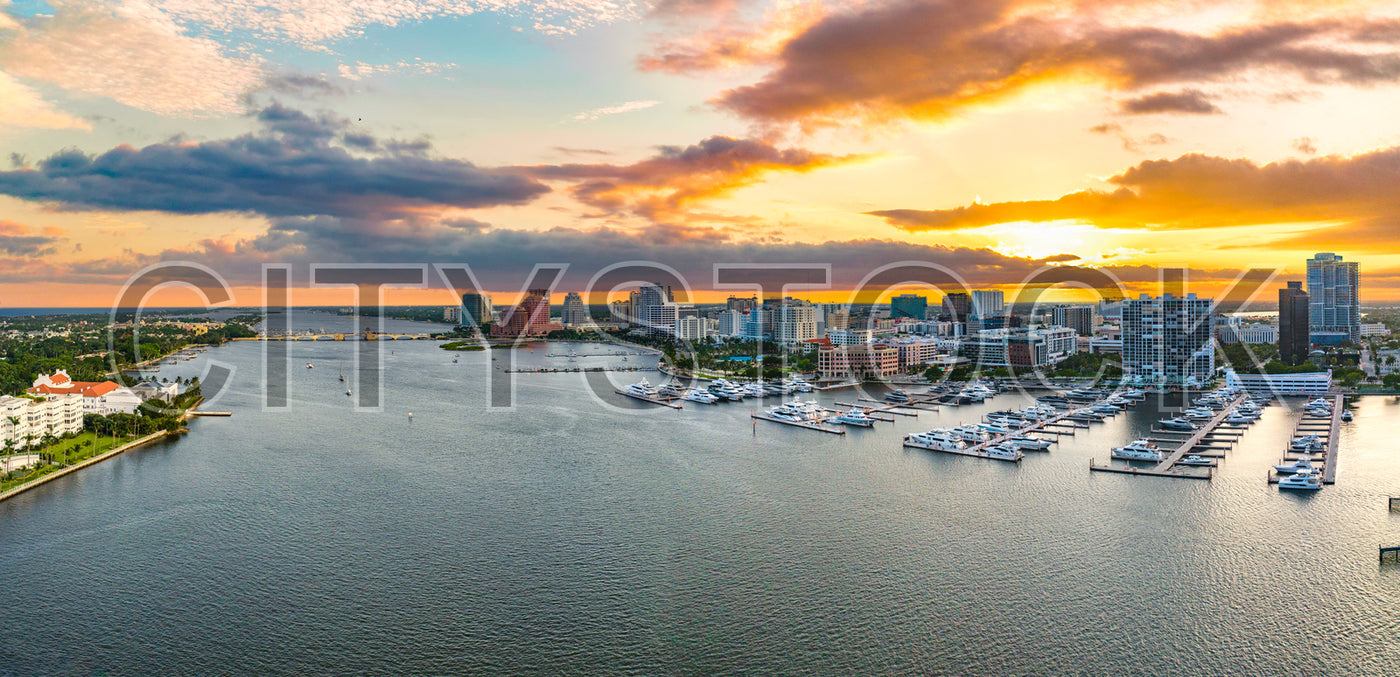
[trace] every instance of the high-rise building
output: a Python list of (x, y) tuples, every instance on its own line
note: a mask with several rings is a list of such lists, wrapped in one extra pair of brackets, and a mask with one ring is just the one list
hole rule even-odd
[(631, 310), (635, 319), (633, 321), (645, 328), (654, 336), (674, 335), (679, 315), (679, 306), (674, 302), (669, 286), (649, 283), (644, 283), (632, 297)]
[(1168, 294), (1156, 299), (1145, 294), (1138, 299), (1125, 302), (1122, 313), (1123, 370), (1125, 378), (1145, 383), (1171, 385), (1200, 385), (1210, 379), (1214, 372), (1214, 349), (1212, 320), (1213, 300), (1190, 294), (1183, 298)]
[(491, 297), (487, 294), (478, 292), (469, 292), (462, 295), (461, 313), (459, 317), (461, 324), (478, 327), (495, 321), (496, 317), (493, 310)]
[(1310, 300), (1308, 292), (1303, 290), (1301, 281), (1290, 281), (1285, 288), (1279, 290), (1279, 312), (1278, 347), (1280, 359), (1287, 364), (1294, 365), (1302, 364), (1307, 358), (1310, 350)]
[(707, 338), (708, 334), (708, 328), (704, 318), (697, 316), (687, 316), (679, 319), (676, 325), (675, 336), (678, 339), (689, 340), (701, 340)]
[(529, 289), (524, 299), (517, 305), (508, 310), (500, 322), (493, 326), (491, 332), (493, 336), (514, 337), (545, 334), (563, 326), (556, 323), (550, 323), (550, 292), (547, 288)]
[(942, 304), (942, 312), (944, 316), (948, 317), (954, 321), (961, 322), (965, 321), (969, 315), (971, 310), (971, 300), (969, 294), (962, 292), (953, 292), (945, 295)]
[(1319, 253), (1307, 261), (1307, 291), (1310, 300), (1309, 324), (1312, 343), (1338, 343), (1346, 341), (1358, 342), (1360, 338), (1360, 321), (1358, 296), (1359, 274), (1357, 262), (1348, 262), (1333, 253)]
[(1004, 293), (999, 290), (976, 290), (971, 293), (971, 306), (970, 313), (978, 317), (989, 317), (999, 315), (1004, 312)]
[(743, 313), (737, 310), (727, 309), (719, 313), (716, 331), (717, 335), (728, 337), (743, 335), (743, 329), (742, 325)]
[(744, 337), (753, 340), (772, 338), (773, 316), (771, 310), (761, 307), (756, 307), (743, 314), (742, 324)]
[(892, 298), (890, 305), (890, 318), (909, 318), (921, 321), (925, 319), (928, 304), (926, 297), (915, 294), (901, 294)]
[(589, 324), (590, 318), (587, 306), (583, 302), (580, 294), (576, 292), (568, 292), (561, 313), (561, 321), (565, 326), (572, 327), (583, 326)]
[(809, 340), (817, 338), (817, 322), (816, 317), (817, 309), (809, 304), (799, 301), (792, 301), (783, 304), (774, 309), (773, 334), (774, 340), (787, 345), (793, 345)]
[(455, 324), (460, 322), (461, 306), (447, 306), (443, 308), (443, 318), (444, 322), (453, 323)]
[(1093, 332), (1093, 308), (1088, 306), (1057, 306), (1051, 309), (1051, 324), (1072, 329), (1080, 336), (1091, 336)]

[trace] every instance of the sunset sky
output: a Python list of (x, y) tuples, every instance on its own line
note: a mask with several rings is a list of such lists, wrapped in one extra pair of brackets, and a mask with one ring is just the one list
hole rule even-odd
[[(1400, 3), (1363, 0), (1183, 1), (1047, 0), (759, 2), (744, 0), (287, 0), (134, 0), (127, 2), (0, 0), (0, 306), (106, 306), (130, 273), (159, 260), (200, 261), (231, 280), (241, 306), (261, 303), (256, 287), (263, 263), (293, 263), (301, 285), (312, 262), (467, 263), (488, 290), (510, 297), (535, 263), (570, 263), (561, 291), (580, 288), (602, 267), (626, 260), (654, 260), (676, 268), (701, 290), (711, 287), (713, 263), (830, 263), (835, 295), (883, 264), (913, 260), (948, 266), (973, 286), (1011, 286), (1045, 266), (1097, 268), (1137, 290), (1151, 290), (1159, 266), (1189, 267), (1194, 289), (1213, 294), (1246, 267), (1281, 268), (1264, 301), (1316, 251), (1334, 251), (1362, 264), (1362, 304), (1400, 302)], [(445, 290), (397, 294), (401, 302), (448, 303)], [(340, 302), (319, 290), (293, 296), (298, 303)]]

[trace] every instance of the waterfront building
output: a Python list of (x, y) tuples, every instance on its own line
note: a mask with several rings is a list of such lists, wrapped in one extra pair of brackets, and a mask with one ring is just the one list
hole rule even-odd
[(898, 352), (898, 365), (901, 370), (908, 370), (913, 367), (930, 364), (935, 362), (945, 354), (941, 347), (942, 343), (936, 339), (922, 338), (903, 338), (892, 343)]
[(1347, 341), (1356, 342), (1360, 341), (1360, 322), (1358, 292), (1359, 284), (1358, 262), (1344, 261), (1342, 257), (1332, 253), (1319, 253), (1307, 261), (1307, 292), (1309, 296), (1309, 324), (1312, 344), (1334, 344)]
[(680, 316), (680, 310), (674, 299), (673, 294), (669, 286), (652, 283), (645, 283), (631, 296), (631, 310), (633, 314), (633, 324), (639, 324), (651, 336), (673, 336)]
[(1318, 397), (1328, 394), (1331, 383), (1331, 370), (1313, 372), (1286, 374), (1267, 374), (1237, 373), (1233, 368), (1226, 368), (1226, 386), (1241, 388), (1253, 394), (1270, 394), (1284, 396), (1305, 396)]
[(921, 321), (926, 319), (927, 298), (916, 294), (901, 294), (892, 298), (890, 305), (890, 318), (909, 318)]
[(561, 312), (561, 323), (567, 327), (580, 327), (590, 324), (590, 318), (587, 306), (583, 302), (580, 294), (576, 292), (568, 292)]
[(47, 434), (56, 436), (82, 431), (85, 399), (80, 393), (50, 393), (42, 397), (30, 397), (0, 396), (0, 444), (9, 443), (10, 448), (18, 449), (39, 443)]
[(1310, 337), (1310, 300), (1308, 292), (1302, 289), (1302, 281), (1290, 281), (1285, 288), (1279, 290), (1279, 311), (1278, 350), (1282, 361), (1291, 365), (1302, 364), (1306, 359), (1311, 346)]
[(508, 310), (498, 323), (491, 328), (491, 335), (495, 337), (512, 338), (530, 336), (540, 336), (562, 328), (561, 324), (549, 322), (549, 305), (550, 291), (546, 289), (529, 289), (524, 299), (517, 305)]
[(897, 348), (884, 344), (871, 344), (850, 346), (824, 346), (818, 349), (818, 371), (823, 379), (867, 378), (889, 378), (899, 372), (899, 352)]
[(496, 317), (493, 309), (491, 297), (487, 294), (478, 292), (463, 293), (459, 321), (461, 325), (480, 327), (496, 321)]
[(1126, 301), (1122, 310), (1122, 348), (1124, 377), (1141, 383), (1182, 386), (1203, 384), (1213, 376), (1215, 364), (1212, 325), (1213, 300), (1189, 294), (1185, 298), (1169, 294), (1154, 298), (1144, 294), (1139, 298)]
[(132, 391), (143, 401), (154, 399), (168, 403), (172, 403), (178, 394), (178, 385), (174, 383), (161, 383), (151, 380), (131, 387)]
[(461, 311), (461, 306), (447, 306), (443, 308), (443, 321), (446, 322), (456, 324), (460, 323)]
[(976, 290), (971, 293), (971, 305), (970, 314), (982, 318), (1002, 315), (1004, 311), (1004, 293), (1000, 290)]
[(1072, 329), (1080, 336), (1092, 336), (1094, 325), (1094, 309), (1089, 306), (1057, 306), (1051, 309), (1051, 324)]
[(142, 403), (142, 399), (129, 388), (111, 381), (97, 382), (72, 381), (65, 370), (59, 370), (51, 375), (39, 375), (26, 393), (45, 398), (74, 394), (81, 395), (82, 413), (105, 415), (116, 413), (133, 414)]
[(953, 292), (945, 295), (942, 302), (942, 315), (956, 322), (964, 322), (970, 314), (971, 308), (971, 298), (967, 293), (961, 292)]

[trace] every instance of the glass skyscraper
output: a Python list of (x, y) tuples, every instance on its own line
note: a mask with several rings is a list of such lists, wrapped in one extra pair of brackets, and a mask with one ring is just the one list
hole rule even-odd
[(1312, 343), (1327, 344), (1345, 341), (1360, 342), (1360, 324), (1358, 295), (1359, 281), (1359, 271), (1357, 262), (1348, 262), (1333, 253), (1319, 253), (1307, 261), (1307, 292), (1309, 296), (1309, 324)]

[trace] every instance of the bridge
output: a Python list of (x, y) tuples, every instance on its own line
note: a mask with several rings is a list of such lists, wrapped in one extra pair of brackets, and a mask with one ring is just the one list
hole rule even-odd
[(298, 334), (233, 338), (232, 341), (354, 341), (361, 340), (378, 341), (401, 340), (433, 340), (431, 334), (425, 333), (400, 333), (352, 332), (350, 333), (318, 333)]

